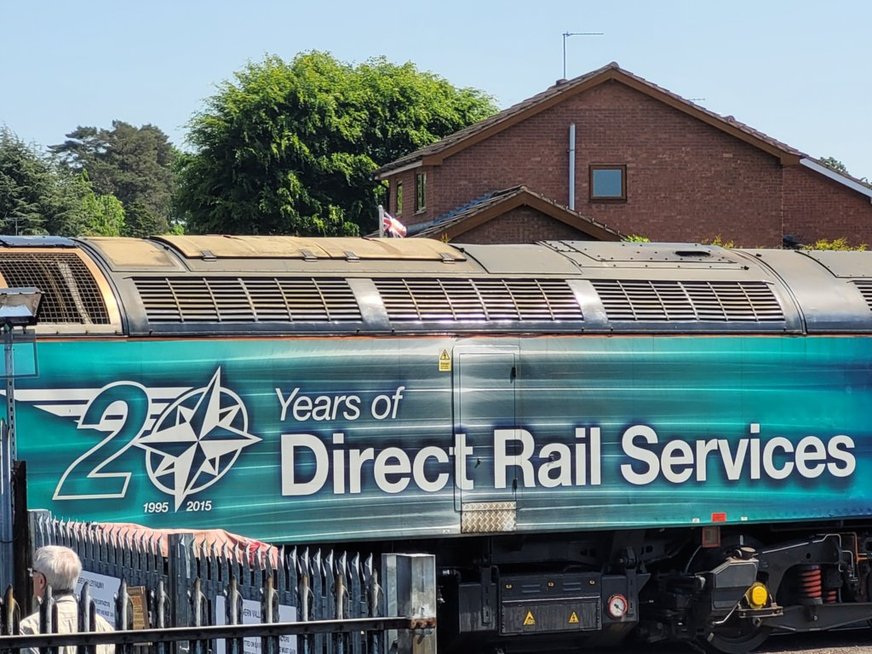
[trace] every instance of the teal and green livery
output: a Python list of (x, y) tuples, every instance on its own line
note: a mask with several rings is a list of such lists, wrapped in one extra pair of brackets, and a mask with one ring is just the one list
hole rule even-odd
[[(0, 237), (0, 272), (7, 287), (33, 287), (43, 292), (32, 372), (15, 380), (17, 457), (26, 461), (28, 506), (82, 521), (134, 522), (157, 528), (222, 528), (278, 544), (365, 543), (370, 549), (413, 549), (436, 553), (440, 583), (440, 642), (451, 648), (467, 636), (493, 641), (597, 633), (600, 643), (618, 640), (634, 629), (649, 639), (702, 639), (707, 647), (729, 652), (749, 651), (772, 631), (817, 630), (865, 621), (872, 608), (872, 502), (872, 253), (727, 250), (713, 246), (637, 243), (547, 242), (532, 245), (454, 245), (422, 239), (305, 239), (289, 237), (166, 236), (148, 239)], [(510, 620), (562, 605), (572, 608), (573, 622)], [(19, 338), (16, 365), (34, 348)]]
[[(510, 501), (515, 532), (533, 532), (706, 524), (713, 520), (765, 522), (864, 516), (872, 506), (869, 409), (872, 404), (872, 341), (862, 337), (815, 337), (561, 336), (263, 339), (180, 339), (38, 344), (39, 377), (18, 381), (18, 456), (28, 461), (30, 505), (86, 520), (139, 522), (156, 527), (210, 528), (231, 525), (242, 533), (277, 542), (417, 537), (460, 533), (465, 507), (479, 512)], [(439, 365), (442, 352), (449, 353), (451, 366)]]

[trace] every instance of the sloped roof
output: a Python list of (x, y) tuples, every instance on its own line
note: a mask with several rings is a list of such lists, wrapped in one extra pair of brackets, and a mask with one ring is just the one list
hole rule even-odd
[(624, 237), (621, 233), (554, 202), (543, 196), (530, 190), (525, 186), (517, 186), (484, 195), (438, 217), (431, 221), (408, 226), (408, 235), (419, 237), (435, 237), (446, 235), (451, 239), (494, 219), (517, 207), (527, 206), (601, 241), (619, 241)]
[(721, 116), (621, 68), (615, 61), (603, 67), (570, 80), (561, 80), (552, 87), (490, 117), (385, 165), (375, 172), (376, 178), (382, 178), (398, 169), (413, 165), (439, 165), (446, 158), (565, 100), (570, 97), (612, 80), (623, 84), (649, 96), (771, 154), (779, 159), (783, 165), (794, 165), (807, 155), (729, 116)]
[(806, 157), (801, 160), (800, 164), (853, 190), (867, 197), (872, 201), (872, 184), (862, 179), (857, 178), (848, 174), (840, 172), (828, 166), (817, 159)]

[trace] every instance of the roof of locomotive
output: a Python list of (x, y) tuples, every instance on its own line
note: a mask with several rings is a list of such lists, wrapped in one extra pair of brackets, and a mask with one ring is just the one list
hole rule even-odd
[(777, 250), (732, 250), (700, 244), (558, 241), (513, 245), (461, 245), (426, 239), (323, 238), (214, 236), (164, 236), (147, 239), (96, 237), (0, 237), (0, 283), (8, 287), (34, 286), (45, 293), (38, 331), (43, 334), (88, 335), (340, 334), (512, 332), (535, 333), (788, 333), (859, 332), (872, 330), (872, 253)]

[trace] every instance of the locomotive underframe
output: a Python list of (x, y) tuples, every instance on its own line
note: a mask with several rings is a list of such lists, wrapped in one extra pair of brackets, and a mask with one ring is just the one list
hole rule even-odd
[[(490, 647), (492, 651), (539, 651), (553, 645), (611, 646), (628, 639), (642, 642), (691, 641), (711, 650), (734, 654), (753, 650), (772, 632), (817, 631), (865, 623), (872, 614), (872, 523), (801, 525), (786, 531), (764, 525), (723, 526), (717, 529), (721, 544), (711, 547), (700, 546), (701, 529), (632, 530), (619, 532), (524, 537), (514, 536), (483, 537), (455, 543), (447, 553), (442, 541), (437, 561), (440, 597), (439, 633), (441, 651), (469, 651), (469, 647)], [(749, 597), (749, 587), (762, 584), (766, 591), (766, 601), (755, 605)], [(627, 601), (624, 614), (610, 603)]]

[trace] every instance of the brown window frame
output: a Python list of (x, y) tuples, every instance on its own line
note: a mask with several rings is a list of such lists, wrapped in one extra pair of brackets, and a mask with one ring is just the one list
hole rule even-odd
[(415, 213), (420, 213), (426, 210), (426, 187), (427, 177), (426, 172), (420, 172), (416, 174), (415, 183), (416, 188), (415, 201)]
[[(589, 168), (589, 194), (591, 202), (627, 202), (627, 166), (624, 164), (592, 164)], [(604, 196), (595, 195), (594, 180), (594, 173), (599, 170), (619, 170), (621, 173), (621, 196), (610, 195)]]
[(396, 183), (395, 192), (395, 206), (394, 213), (397, 217), (402, 214), (403, 206), (403, 182), (400, 181)]

